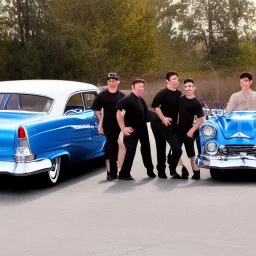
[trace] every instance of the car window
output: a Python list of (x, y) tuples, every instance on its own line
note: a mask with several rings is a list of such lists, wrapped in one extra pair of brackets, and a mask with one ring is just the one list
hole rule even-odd
[(86, 109), (90, 109), (92, 106), (94, 100), (97, 94), (96, 92), (89, 92), (91, 93), (87, 92), (89, 93), (83, 93), (83, 97), (86, 107)]
[(5, 94), (0, 94), (0, 110), (8, 110), (21, 111), (42, 112), (48, 112), (50, 109), (53, 102), (53, 100), (49, 98), (42, 96), (25, 94), (3, 93)]
[(74, 114), (83, 112), (85, 109), (83, 101), (81, 94), (82, 93), (77, 93), (73, 95), (69, 98), (69, 99), (65, 108), (64, 114)]

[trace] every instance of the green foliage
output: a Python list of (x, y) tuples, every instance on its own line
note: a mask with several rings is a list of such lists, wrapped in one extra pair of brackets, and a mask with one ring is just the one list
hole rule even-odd
[(64, 0), (60, 1), (56, 0), (52, 2), (50, 13), (55, 25), (59, 27), (65, 41), (69, 41), (71, 47), (74, 60), (78, 63), (76, 73), (85, 80), (101, 83), (105, 80), (106, 73), (110, 71), (115, 71), (127, 76), (133, 74), (140, 74), (155, 71), (158, 67), (158, 43), (154, 15), (154, 11), (146, 0), (107, 0), (103, 1), (99, 0), (77, 0), (72, 2), (72, 7), (70, 7), (70, 0)]
[(156, 0), (152, 0), (157, 9), (162, 13), (159, 16), (159, 32), (162, 36), (162, 38), (166, 38), (166, 32), (169, 32), (169, 42), (170, 60), (174, 61), (177, 66), (184, 70), (188, 70), (192, 63), (195, 69), (201, 69), (208, 66), (212, 68), (222, 68), (226, 66), (233, 66), (237, 65), (237, 59), (241, 53), (239, 44), (244, 36), (249, 37), (253, 30), (255, 10), (255, 6), (251, 1), (245, 0), (222, 0), (218, 1), (212, 0), (194, 0), (188, 1)]
[(240, 48), (241, 54), (238, 59), (238, 63), (241, 65), (246, 66), (256, 66), (256, 42), (244, 42), (240, 44)]
[(221, 74), (233, 68), (235, 70), (237, 66), (255, 66), (255, 18), (255, 7), (250, 0), (177, 0), (15, 0), (0, 1), (0, 80), (39, 78), (77, 80), (101, 84), (105, 83), (106, 73), (112, 71), (118, 72), (123, 79), (133, 76), (153, 75), (158, 72), (175, 69), (181, 72), (193, 72), (211, 70), (218, 70)]

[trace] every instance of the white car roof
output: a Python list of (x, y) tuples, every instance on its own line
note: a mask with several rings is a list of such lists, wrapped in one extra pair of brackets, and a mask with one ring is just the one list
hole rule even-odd
[(32, 94), (44, 96), (51, 98), (55, 100), (53, 107), (49, 114), (52, 115), (59, 114), (63, 113), (64, 104), (66, 104), (67, 100), (72, 93), (83, 91), (94, 91), (99, 92), (99, 89), (95, 86), (91, 84), (81, 82), (58, 80), (18, 80), (14, 81), (6, 81), (0, 82), (0, 93), (15, 93)]

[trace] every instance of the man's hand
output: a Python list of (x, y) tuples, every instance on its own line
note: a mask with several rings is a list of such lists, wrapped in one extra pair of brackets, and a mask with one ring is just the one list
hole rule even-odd
[(172, 122), (172, 118), (168, 117), (164, 117), (162, 120), (162, 123), (166, 126), (170, 126)]
[(194, 135), (193, 131), (189, 130), (187, 133), (187, 135), (189, 138), (193, 138), (193, 134)]
[(134, 130), (132, 127), (125, 127), (122, 131), (125, 137), (126, 136), (130, 136), (131, 134), (132, 132), (133, 134)]

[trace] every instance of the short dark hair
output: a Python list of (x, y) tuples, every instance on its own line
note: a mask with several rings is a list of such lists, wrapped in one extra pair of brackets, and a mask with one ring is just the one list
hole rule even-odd
[(251, 81), (253, 78), (252, 74), (249, 72), (244, 72), (240, 74), (240, 79), (245, 78), (247, 78)]
[(174, 75), (176, 75), (178, 77), (179, 76), (177, 72), (175, 71), (170, 71), (166, 73), (166, 80), (168, 80), (169, 82), (170, 77)]
[(135, 78), (132, 83), (132, 85), (135, 85), (137, 83), (141, 83), (145, 84), (145, 80), (140, 78)]
[(191, 78), (186, 78), (185, 80), (184, 78), (183, 84), (189, 83), (190, 82), (194, 84), (194, 80)]

